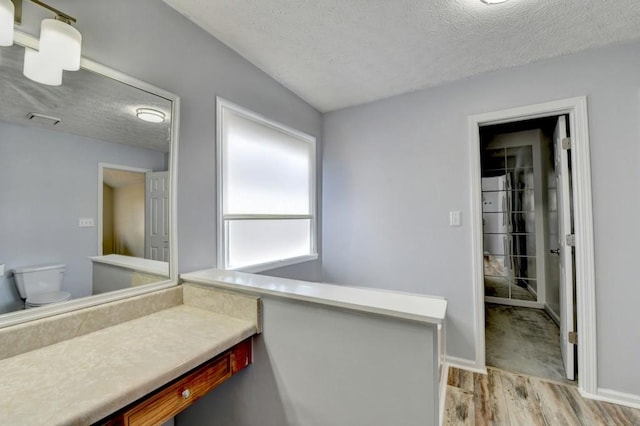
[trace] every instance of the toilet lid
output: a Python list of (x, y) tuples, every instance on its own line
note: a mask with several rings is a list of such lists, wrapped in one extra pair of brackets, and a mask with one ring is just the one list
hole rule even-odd
[(63, 291), (57, 291), (53, 292), (42, 293), (34, 295), (26, 300), (26, 304), (31, 306), (38, 305), (42, 305), (56, 303), (65, 301), (70, 299), (71, 296), (70, 293)]

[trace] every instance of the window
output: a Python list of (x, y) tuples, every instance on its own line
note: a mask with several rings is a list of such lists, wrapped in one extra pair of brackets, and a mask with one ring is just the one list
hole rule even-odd
[(240, 269), (251, 273), (305, 261), (317, 258), (316, 249), (316, 210), (315, 138), (267, 119), (222, 99), (217, 98), (218, 216), (218, 266), (223, 269)]

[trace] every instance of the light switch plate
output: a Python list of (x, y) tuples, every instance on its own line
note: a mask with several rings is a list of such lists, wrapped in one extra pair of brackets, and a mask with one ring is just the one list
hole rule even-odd
[(0, 277), (4, 276), (5, 274), (5, 266), (4, 264), (0, 264)]
[(93, 227), (94, 225), (94, 219), (92, 218), (79, 218), (79, 227)]
[(459, 211), (450, 211), (450, 226), (453, 227), (457, 227), (461, 226), (461, 212)]

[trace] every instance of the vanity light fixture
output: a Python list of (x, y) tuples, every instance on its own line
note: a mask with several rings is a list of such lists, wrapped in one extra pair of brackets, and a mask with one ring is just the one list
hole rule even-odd
[(136, 116), (141, 120), (153, 123), (161, 123), (165, 121), (165, 115), (163, 112), (150, 108), (137, 108), (136, 111)]
[(78, 30), (74, 28), (68, 23), (58, 19), (44, 19), (41, 24), (41, 28), (39, 49), (39, 53), (45, 61), (54, 64), (63, 70), (76, 71), (80, 69), (81, 51), (82, 36)]
[(23, 68), (23, 74), (28, 78), (39, 83), (52, 86), (60, 86), (62, 83), (62, 78), (63, 70), (55, 63), (46, 61), (45, 59), (38, 51), (25, 47), (24, 63)]
[[(76, 22), (75, 18), (39, 0), (28, 0), (33, 3), (53, 13), (56, 18), (42, 20), (38, 51), (26, 48), (23, 72), (26, 77), (43, 84), (56, 86), (62, 83), (62, 70), (75, 71), (80, 70), (82, 36), (79, 31), (70, 25)], [(0, 0), (0, 46), (10, 46), (13, 42), (14, 22), (20, 24), (22, 20), (22, 0)]]
[(14, 22), (15, 8), (14, 3), (10, 0), (0, 0), (0, 46), (10, 46), (13, 44), (14, 32)]
[(508, 1), (509, 0), (480, 0), (484, 3), (488, 5), (491, 5), (504, 3)]

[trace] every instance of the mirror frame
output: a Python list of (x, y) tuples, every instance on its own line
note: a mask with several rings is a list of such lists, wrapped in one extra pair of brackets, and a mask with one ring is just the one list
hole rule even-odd
[[(56, 305), (12, 312), (0, 315), (0, 328), (7, 327), (35, 320), (53, 316), (128, 298), (172, 287), (178, 285), (178, 251), (177, 228), (177, 178), (180, 98), (176, 95), (84, 57), (81, 60), (81, 68), (101, 75), (167, 99), (172, 102), (171, 115), (171, 138), (168, 169), (170, 173), (169, 204), (170, 217), (169, 244), (170, 255), (169, 264), (169, 279), (164, 281), (139, 287), (134, 287), (72, 300)], [(20, 46), (38, 49), (38, 39), (31, 35), (15, 29), (14, 38), (14, 43)]]

